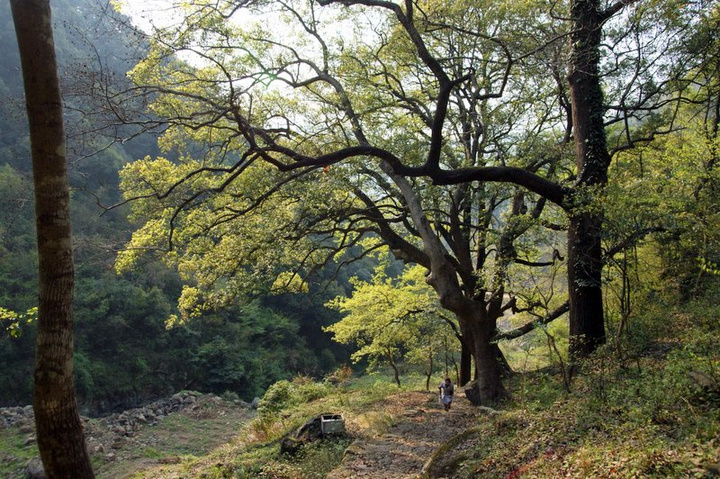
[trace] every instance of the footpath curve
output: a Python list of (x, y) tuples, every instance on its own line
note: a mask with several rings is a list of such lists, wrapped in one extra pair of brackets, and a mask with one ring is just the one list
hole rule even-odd
[(326, 479), (346, 479), (362, 477), (377, 479), (406, 479), (419, 477), (426, 462), (440, 446), (465, 430), (476, 425), (476, 409), (461, 393), (457, 394), (451, 410), (444, 411), (438, 400), (438, 395), (430, 392), (413, 391), (398, 394), (388, 398), (388, 408), (399, 411), (395, 424), (385, 433), (371, 438), (357, 439), (350, 445), (340, 466), (329, 473)]

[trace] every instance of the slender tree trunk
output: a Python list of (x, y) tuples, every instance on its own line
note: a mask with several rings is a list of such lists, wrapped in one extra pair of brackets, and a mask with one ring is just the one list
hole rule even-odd
[(606, 184), (610, 161), (605, 134), (603, 98), (599, 75), (599, 48), (604, 18), (599, 0), (572, 0), (571, 11), (573, 22), (571, 69), (569, 76), (578, 177), (573, 203), (570, 207), (570, 224), (568, 234), (568, 268), (570, 311), (570, 353), (572, 358), (577, 359), (588, 355), (605, 341), (605, 333), (601, 282), (602, 260), (601, 241), (603, 214), (597, 198)]
[(47, 478), (94, 478), (84, 438), (83, 430), (76, 403), (73, 372), (73, 329), (72, 302), (74, 282), (66, 153), (61, 101), (55, 56), (49, 0), (10, 0), (21, 57), (29, 123), (33, 164), (39, 268), (39, 293), (34, 394), (34, 408), (38, 446)]
[(391, 350), (388, 347), (386, 354), (390, 365), (393, 370), (394, 374), (394, 380), (398, 387), (400, 387), (401, 386), (399, 370), (396, 364)]
[(430, 389), (430, 382), (432, 377), (434, 365), (433, 357), (434, 355), (432, 349), (431, 349), (429, 353), (429, 357), (428, 370), (426, 376), (426, 390), (429, 391)]

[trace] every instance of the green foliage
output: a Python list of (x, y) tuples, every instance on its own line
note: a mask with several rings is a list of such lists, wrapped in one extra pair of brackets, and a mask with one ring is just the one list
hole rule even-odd
[[(686, 308), (665, 312), (664, 322), (651, 321), (658, 329), (646, 331), (647, 339), (642, 350), (631, 360), (619, 361), (614, 347), (602, 347), (584, 363), (581, 374), (575, 377), (571, 393), (562, 393), (558, 375), (538, 372), (518, 374), (507, 383), (514, 399), (497, 414), (488, 416), (444, 452), (447, 461), (454, 469), (444, 471), (454, 477), (491, 478), (499, 475), (515, 477), (712, 477), (711, 469), (720, 457), (716, 442), (720, 430), (718, 366), (720, 357), (715, 338), (718, 332), (717, 307), (694, 303), (691, 314)], [(649, 310), (646, 316), (653, 317), (657, 311)]]
[(271, 418), (276, 418), (280, 411), (293, 408), (306, 403), (326, 396), (334, 390), (328, 384), (322, 383), (317, 383), (307, 378), (301, 377), (297, 377), (291, 381), (283, 380), (275, 383), (268, 387), (259, 404), (258, 410), (261, 420), (267, 420)]
[(37, 308), (32, 308), (26, 312), (21, 314), (0, 307), (0, 323), (4, 328), (5, 332), (12, 338), (18, 338), (22, 333), (22, 328), (27, 325), (32, 324), (37, 318)]
[[(714, 266), (720, 259), (720, 239), (717, 234), (720, 229), (716, 192), (720, 179), (717, 167), (718, 141), (717, 131), (713, 132), (712, 104), (688, 106), (673, 112), (677, 123), (682, 124), (683, 128), (656, 139), (648, 146), (618, 157), (612, 185), (608, 190), (607, 213), (607, 245), (612, 248), (628, 239), (638, 238), (630, 246), (640, 242), (651, 233), (650, 238), (658, 242), (657, 248), (654, 252), (661, 260), (662, 274), (665, 288), (678, 289), (685, 299), (701, 296), (706, 288), (715, 286), (717, 279), (710, 276), (714, 274)], [(653, 287), (640, 280), (636, 286), (648, 290)], [(643, 255), (636, 259), (649, 264), (653, 259)], [(644, 280), (648, 279), (641, 264), (638, 268)]]
[(367, 357), (372, 368), (401, 361), (424, 365), (429, 369), (432, 359), (440, 358), (444, 354), (456, 354), (459, 346), (451, 328), (443, 318), (444, 314), (432, 289), (425, 281), (425, 268), (418, 266), (406, 267), (398, 278), (388, 277), (385, 271), (386, 265), (381, 263), (370, 283), (356, 279), (351, 281), (354, 287), (352, 296), (340, 296), (327, 304), (345, 315), (341, 320), (324, 329), (334, 334), (334, 340), (344, 344), (355, 343), (359, 349), (351, 356), (355, 363)]
[[(266, 165), (256, 164), (248, 167), (238, 179), (223, 187), (218, 186), (237, 176), (232, 170), (216, 169), (193, 175), (205, 163), (185, 157), (177, 164), (162, 158), (148, 159), (125, 166), (121, 174), (125, 198), (139, 198), (133, 202), (133, 218), (141, 222), (141, 226), (134, 234), (128, 249), (120, 253), (116, 266), (120, 271), (132, 268), (148, 250), (164, 251), (173, 245), (174, 251), (162, 256), (163, 260), (178, 270), (185, 284), (178, 303), (183, 321), (210, 309), (230, 306), (243, 297), (269, 293), (302, 292), (308, 290), (303, 278), (308, 269), (325, 263), (328, 257), (324, 250), (332, 247), (333, 241), (325, 236), (309, 236), (301, 233), (310, 227), (305, 223), (317, 221), (331, 229), (335, 221), (336, 209), (352, 208), (352, 199), (326, 181), (318, 182), (315, 175), (285, 187), (266, 198), (283, 175)], [(195, 195), (210, 196), (206, 201), (188, 203), (187, 198)], [(193, 180), (181, 182), (188, 174)], [(157, 196), (166, 191), (170, 193), (167, 197)]]
[[(76, 276), (75, 303), (75, 371), (81, 410), (84, 414), (98, 414), (157, 398), (192, 384), (195, 388), (218, 393), (228, 391), (250, 401), (273, 382), (300, 373), (319, 375), (334, 368), (347, 353), (332, 343), (315, 324), (330, 324), (336, 317), (312, 303), (313, 298), (286, 296), (273, 303), (249, 305), (241, 311), (231, 299), (232, 310), (224, 312), (194, 311), (203, 316), (184, 315), (189, 324), (166, 330), (166, 319), (179, 315), (175, 305), (182, 286), (176, 272), (160, 264), (144, 264), (119, 277), (111, 272), (115, 251), (129, 239), (128, 207), (105, 210), (97, 206), (120, 202), (118, 170), (131, 160), (159, 153), (155, 135), (144, 135), (122, 142), (95, 133), (109, 122), (105, 106), (96, 105), (88, 95), (106, 86), (120, 91), (133, 58), (145, 49), (137, 36), (115, 21), (117, 15), (91, 0), (58, 0), (54, 10), (56, 41), (68, 110), (67, 121), (71, 161), (72, 211)], [(37, 269), (32, 187), (29, 175), (27, 125), (21, 96), (22, 82), (8, 2), (0, 3), (0, 55), (6, 68), (0, 70), (0, 302), (2, 308), (0, 358), (6, 370), (0, 379), (0, 405), (23, 405), (31, 403), (35, 330), (31, 310), (37, 302)], [(103, 80), (115, 83), (101, 86), (95, 67), (103, 66)], [(136, 134), (119, 125), (112, 135)], [(128, 113), (137, 103), (133, 99), (123, 104), (123, 112)], [(346, 279), (331, 288), (345, 289)], [(323, 206), (318, 199), (308, 207)], [(317, 272), (331, 277), (332, 271)], [(312, 292), (322, 298), (315, 285)]]

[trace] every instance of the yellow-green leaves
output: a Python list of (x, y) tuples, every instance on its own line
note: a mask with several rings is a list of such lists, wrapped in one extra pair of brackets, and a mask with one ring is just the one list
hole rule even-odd
[(26, 325), (30, 324), (36, 320), (38, 312), (37, 307), (32, 308), (23, 313), (19, 313), (0, 307), (0, 324), (4, 330), (10, 337), (15, 338), (19, 337), (22, 333), (22, 328)]
[[(442, 318), (442, 313), (434, 292), (425, 282), (425, 269), (419, 266), (405, 267), (402, 277), (396, 278), (387, 277), (382, 266), (377, 269), (372, 281), (366, 282), (357, 279), (353, 280), (354, 290), (350, 297), (338, 297), (327, 305), (345, 314), (342, 320), (325, 329), (334, 334), (334, 340), (344, 344), (356, 344), (359, 348), (351, 357), (356, 361), (366, 357), (374, 364), (393, 359), (387, 356), (392, 352), (408, 358), (418, 355), (417, 350), (426, 350), (447, 336), (451, 331)], [(427, 354), (419, 354), (423, 359), (427, 359)]]

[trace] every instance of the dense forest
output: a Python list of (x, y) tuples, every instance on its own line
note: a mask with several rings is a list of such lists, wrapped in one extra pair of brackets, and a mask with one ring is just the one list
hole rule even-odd
[[(121, 82), (147, 45), (129, 29), (122, 29), (124, 19), (103, 3), (81, 0), (55, 2), (55, 31), (67, 116), (71, 169), (74, 246), (78, 280), (75, 295), (75, 361), (78, 397), (82, 410), (90, 414), (104, 414), (189, 388), (217, 393), (232, 392), (249, 401), (275, 381), (300, 374), (320, 376), (348, 360), (347, 350), (333, 341), (320, 328), (337, 320), (338, 314), (322, 306), (325, 301), (349, 289), (348, 275), (362, 274), (367, 265), (361, 265), (339, 277), (332, 268), (316, 274), (329, 279), (305, 295), (248, 296), (247, 301), (221, 311), (207, 313), (174, 328), (166, 328), (166, 321), (175, 313), (181, 282), (176, 272), (158, 263), (147, 263), (131, 272), (117, 274), (114, 268), (115, 254), (131, 236), (126, 208), (106, 209), (120, 201), (118, 170), (133, 160), (158, 153), (156, 137), (145, 133), (123, 142), (117, 140), (133, 136), (133, 130), (116, 128), (116, 138), (88, 123), (87, 106), (90, 100), (79, 92), (100, 75)], [(8, 3), (0, 5), (0, 42), (4, 67), (0, 72), (0, 307), (19, 316), (4, 318), (0, 354), (5, 368), (0, 380), (0, 402), (2, 406), (31, 404), (35, 327), (31, 313), (37, 302), (37, 262), (35, 248), (31, 168), (18, 53)]]
[[(136, 30), (122, 6), (95, 0), (55, 0), (53, 21), (68, 141), (75, 269), (74, 360), (77, 395), (82, 412), (99, 415), (187, 389), (250, 399), (267, 391), (266, 404), (287, 399), (310, 378), (331, 378), (345, 362), (388, 373), (398, 388), (409, 371), (421, 375), (428, 390), (435, 375), (453, 376), (475, 405), (497, 405), (513, 398), (513, 371), (547, 371), (567, 396), (588, 377), (607, 375), (607, 363), (622, 374), (642, 374), (641, 357), (666, 354), (681, 397), (700, 418), (717, 408), (719, 358), (716, 345), (720, 283), (720, 169), (720, 5), (716, 1), (670, 0), (541, 2), (330, 0), (179, 2), (148, 31)], [(30, 145), (23, 114), (23, 84), (7, 4), (0, 4), (0, 40), (6, 67), (0, 73), (0, 316), (3, 326), (0, 354), (7, 367), (0, 379), (0, 406), (31, 402), (38, 288)], [(608, 405), (604, 383), (596, 386), (598, 404)], [(679, 324), (693, 323), (692, 336), (678, 336)], [(656, 392), (636, 392), (662, 404)]]

